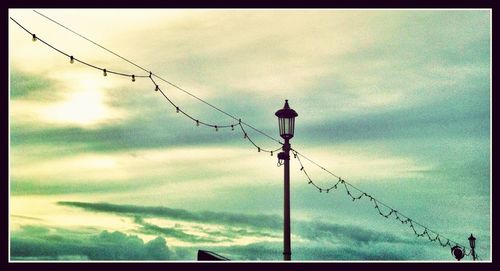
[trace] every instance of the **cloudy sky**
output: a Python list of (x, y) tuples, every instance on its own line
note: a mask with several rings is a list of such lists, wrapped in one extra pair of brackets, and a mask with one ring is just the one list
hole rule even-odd
[[(477, 252), (483, 260), (490, 260), (491, 222), (490, 192), (491, 98), (491, 12), (487, 10), (152, 10), (87, 10), (43, 9), (39, 11), (278, 139), (276, 112), (287, 98), (298, 114), (292, 147), (362, 190), (449, 239), (465, 245), (471, 232), (477, 237)], [(215, 129), (199, 125), (175, 111), (148, 78), (129, 79), (86, 67), (49, 48), (9, 20), (10, 93), (10, 260), (195, 260), (198, 249), (211, 250), (233, 260), (277, 261), (282, 259), (283, 167), (277, 167), (277, 157), (259, 151), (244, 138), (241, 129)], [(320, 194), (308, 182), (296, 158), (291, 160), (292, 260), (355, 261), (379, 260), (452, 261), (450, 249), (415, 235), (410, 227), (394, 219), (381, 217), (368, 199), (353, 202), (342, 189)], [(10, 9), (9, 15), (42, 39), (70, 55), (96, 66), (129, 74), (145, 75), (141, 70), (29, 10)], [(157, 84), (182, 110), (203, 121), (219, 125), (232, 124), (234, 120), (160, 80)], [(338, 180), (305, 159), (301, 160), (316, 184), (329, 187)], [(264, 149), (280, 148), (276, 142), (245, 126), (250, 138)]]

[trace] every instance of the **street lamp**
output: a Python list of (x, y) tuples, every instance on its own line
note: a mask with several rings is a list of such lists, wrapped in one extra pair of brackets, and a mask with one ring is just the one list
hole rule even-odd
[(288, 104), (288, 100), (285, 100), (285, 104), (283, 108), (277, 111), (275, 114), (278, 118), (280, 135), (285, 141), (283, 148), (283, 152), (278, 153), (278, 159), (284, 161), (284, 246), (283, 255), (285, 261), (291, 261), (291, 250), (290, 227), (290, 181), (289, 162), (290, 158), (289, 154), (291, 147), (289, 141), (294, 135), (294, 123), (295, 119), (298, 115), (294, 110), (290, 108)]
[(471, 249), (472, 256), (474, 261), (476, 260), (475, 249), (475, 242), (476, 238), (471, 234), (469, 238), (468, 238)]

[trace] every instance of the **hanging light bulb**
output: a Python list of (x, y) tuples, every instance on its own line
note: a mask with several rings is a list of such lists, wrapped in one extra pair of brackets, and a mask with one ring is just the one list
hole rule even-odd
[(32, 41), (35, 42), (37, 41), (37, 38), (35, 34), (32, 34)]
[(105, 69), (103, 69), (103, 75), (106, 76), (107, 76), (107, 70)]
[(231, 130), (234, 131), (234, 125), (231, 125)]
[(216, 124), (215, 127), (216, 133), (218, 130), (218, 126)]
[(180, 110), (179, 107), (176, 107), (176, 113), (179, 113)]
[(199, 126), (199, 120), (196, 120), (196, 126)]
[(273, 156), (273, 151), (270, 151), (270, 155)]
[(245, 132), (244, 134), (244, 139), (248, 138), (247, 137), (247, 134)]
[(159, 86), (157, 85), (156, 84), (155, 91), (158, 91), (159, 90)]
[(135, 75), (132, 75), (132, 82), (135, 82)]
[(258, 148), (258, 152), (262, 151), (261, 150), (259, 146)]
[(150, 70), (149, 75), (150, 79), (152, 76), (152, 72)]
[(73, 64), (74, 62), (74, 57), (72, 56), (70, 56), (70, 63)]

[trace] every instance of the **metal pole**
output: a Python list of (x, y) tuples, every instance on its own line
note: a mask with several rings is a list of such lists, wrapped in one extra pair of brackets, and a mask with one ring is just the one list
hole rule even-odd
[[(473, 261), (476, 261), (477, 258), (475, 252), (475, 246), (472, 246), (471, 249), (472, 249), (472, 253)], [(472, 234), (471, 235), (472, 237)]]
[(284, 249), (283, 253), (284, 257), (284, 261), (291, 261), (291, 249), (290, 226), (290, 173), (289, 168), (290, 158), (289, 153), (291, 148), (288, 139), (285, 139), (285, 143), (283, 146), (283, 150), (285, 154), (284, 161)]
[(473, 259), (473, 261), (476, 261), (477, 257), (475, 253), (475, 242), (476, 238), (474, 238), (473, 234), (472, 236), (472, 232), (469, 238), (468, 238), (470, 246), (471, 246), (471, 252)]

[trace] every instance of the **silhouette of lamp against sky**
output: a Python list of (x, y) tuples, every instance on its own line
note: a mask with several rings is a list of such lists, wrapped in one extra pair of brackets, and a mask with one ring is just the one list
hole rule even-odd
[(289, 107), (288, 100), (285, 100), (285, 104), (283, 108), (277, 111), (275, 114), (278, 118), (280, 135), (285, 141), (283, 147), (283, 151), (278, 154), (279, 163), (282, 159), (284, 162), (284, 243), (283, 258), (286, 262), (291, 260), (291, 251), (290, 228), (290, 179), (289, 162), (290, 158), (289, 154), (291, 147), (289, 141), (294, 135), (294, 123), (295, 119), (298, 115), (294, 110)]
[(474, 261), (476, 260), (475, 247), (475, 242), (476, 238), (471, 234), (469, 238), (468, 238), (471, 249), (471, 253)]

